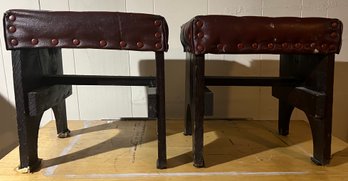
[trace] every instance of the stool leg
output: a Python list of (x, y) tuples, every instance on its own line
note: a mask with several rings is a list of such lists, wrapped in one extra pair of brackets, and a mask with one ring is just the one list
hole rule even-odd
[(280, 68), (280, 76), (290, 76), (295, 77), (300, 81), (293, 87), (273, 87), (273, 95), (280, 99), (279, 116), (279, 124), (280, 134), (288, 134), (288, 124), (293, 106), (303, 110), (306, 114), (310, 124), (313, 140), (313, 156), (312, 161), (319, 165), (323, 165), (328, 164), (330, 160), (331, 148), (332, 111), (333, 95), (334, 62), (334, 54), (325, 55), (321, 55), (281, 55)]
[(192, 111), (191, 107), (192, 103), (192, 93), (193, 95), (192, 86), (192, 54), (190, 53), (186, 53), (186, 67), (185, 86), (185, 115), (184, 119), (185, 122), (184, 135), (192, 135), (192, 119), (191, 121)]
[(41, 163), (41, 159), (38, 158), (38, 135), (40, 123), (42, 115), (42, 114), (34, 117), (18, 112), (22, 109), (20, 108), (18, 109), (17, 110), (17, 120), (18, 128), (19, 144), (20, 160), (20, 164), (17, 170), (20, 172), (25, 173), (29, 173), (33, 171), (38, 169)]
[(165, 82), (164, 61), (164, 52), (156, 52), (156, 70), (157, 92), (157, 119), (158, 145), (158, 153), (157, 168), (162, 169), (166, 168), (167, 166), (166, 153), (166, 132), (165, 105)]
[(57, 105), (52, 107), (55, 117), (56, 121), (56, 125), (57, 133), (59, 138), (64, 138), (69, 137), (70, 131), (68, 128), (67, 124), (66, 107), (65, 101), (66, 100), (62, 101)]
[(40, 79), (40, 75), (35, 75), (33, 74), (39, 72), (33, 68), (36, 66), (30, 66), (37, 63), (37, 51), (27, 50), (24, 51), (20, 50), (13, 50), (12, 53), (12, 59), (13, 73), (15, 96), (16, 107), (17, 123), (19, 142), (20, 164), (16, 171), (23, 173), (28, 173), (37, 169), (40, 165), (41, 161), (38, 157), (37, 145), (38, 141), (38, 135), (39, 129), (42, 113), (35, 116), (31, 116), (28, 114), (29, 110), (28, 105), (28, 90), (33, 86), (34, 86), (38, 79)]
[(294, 109), (294, 106), (291, 105), (285, 101), (279, 100), (279, 104), (278, 121), (278, 130), (279, 134), (285, 136), (289, 134), (289, 127), (291, 115)]
[(193, 55), (193, 67), (192, 72), (193, 78), (193, 82), (192, 84), (193, 88), (192, 109), (193, 132), (192, 136), (193, 142), (193, 156), (194, 166), (197, 167), (204, 167), (203, 148), (203, 136), (204, 132), (203, 127), (204, 116), (203, 118), (204, 112), (204, 86), (205, 88), (204, 81), (204, 55)]
[[(325, 93), (325, 99), (321, 101), (318, 101), (317, 105), (312, 105), (320, 108), (320, 112), (324, 114), (320, 115), (306, 112), (311, 127), (313, 140), (313, 154), (312, 161), (319, 165), (325, 165), (329, 163), (331, 155), (331, 143), (332, 121), (332, 115), (333, 93), (334, 70), (334, 66), (335, 54), (320, 57), (319, 63), (311, 75), (308, 82), (308, 87), (315, 85), (315, 89)], [(312, 61), (317, 61), (314, 56)]]
[(313, 141), (313, 156), (311, 159), (315, 164), (320, 165), (325, 165), (329, 163), (330, 162), (331, 150), (331, 123), (332, 121), (330, 117), (322, 118), (317, 118), (314, 116), (307, 114), (307, 117), (309, 120), (310, 125), (312, 133)]

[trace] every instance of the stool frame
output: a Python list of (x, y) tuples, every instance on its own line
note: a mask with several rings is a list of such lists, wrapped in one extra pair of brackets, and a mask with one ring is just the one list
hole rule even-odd
[[(208, 15), (204, 16), (196, 16), (182, 26), (181, 33), (181, 39), (186, 55), (186, 85), (185, 108), (185, 135), (192, 135), (193, 147), (193, 157), (194, 167), (204, 167), (203, 148), (203, 138), (204, 130), (203, 121), (205, 115), (211, 115), (213, 108), (209, 103), (213, 102), (212, 94), (206, 86), (272, 86), (272, 95), (279, 99), (278, 114), (278, 131), (280, 135), (288, 135), (291, 114), (295, 107), (305, 112), (310, 124), (313, 140), (313, 154), (312, 161), (319, 165), (325, 165), (329, 163), (331, 154), (331, 139), (334, 69), (335, 53), (339, 53), (341, 45), (342, 23), (338, 19), (320, 18), (274, 17), (262, 17), (250, 16), (242, 17), (219, 15)], [(212, 76), (205, 76), (205, 54), (280, 54), (279, 77), (264, 77)]]
[[(168, 28), (164, 18), (160, 16), (143, 14), (110, 12), (61, 12), (18, 10), (10, 10), (5, 13), (4, 20), (5, 37), (7, 49), (12, 51), (12, 62), (19, 142), (20, 164), (17, 170), (26, 173), (34, 171), (40, 167), (41, 161), (38, 157), (38, 135), (40, 122), (43, 114), (47, 109), (52, 108), (56, 119), (56, 126), (59, 139), (69, 136), (70, 131), (67, 124), (66, 106), (65, 99), (72, 94), (72, 85), (108, 85), (131, 86), (145, 86), (149, 87), (148, 96), (148, 118), (157, 118), (158, 150), (157, 168), (161, 169), (166, 168), (166, 136), (165, 113), (165, 91), (164, 52), (168, 50), (167, 37)], [(63, 75), (62, 57), (61, 48), (89, 48), (102, 49), (106, 48), (122, 50), (151, 51), (155, 53), (156, 69), (156, 76), (112, 76), (90, 75)], [(52, 27), (46, 24), (46, 18), (50, 21), (54, 21), (58, 23), (67, 23), (66, 27)], [(137, 42), (134, 37), (142, 35), (136, 31), (139, 29), (149, 38)], [(82, 23), (86, 18), (95, 25), (86, 28)], [(137, 20), (148, 23), (143, 26), (130, 23)], [(72, 21), (61, 22), (61, 18), (71, 16)], [(115, 26), (114, 31), (120, 31), (119, 35), (106, 29)], [(122, 32), (122, 28), (128, 28), (135, 31)], [(73, 37), (79, 37), (80, 33), (82, 38), (78, 39)], [(120, 42), (111, 42), (120, 39)], [(34, 34), (31, 32), (36, 32), (38, 37)], [(23, 24), (20, 22), (29, 22)]]

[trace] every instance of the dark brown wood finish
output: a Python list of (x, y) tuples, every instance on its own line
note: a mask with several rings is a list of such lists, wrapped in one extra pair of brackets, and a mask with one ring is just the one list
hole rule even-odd
[(157, 118), (157, 94), (156, 87), (148, 87), (147, 90), (148, 106), (148, 118)]
[(148, 94), (149, 102), (149, 118), (158, 118), (158, 155), (157, 168), (163, 169), (167, 167), (166, 158), (166, 136), (165, 115), (164, 52), (155, 52), (157, 73), (155, 77), (121, 77), (115, 76), (63, 75), (61, 51), (59, 48), (34, 49), (28, 49), (12, 50), (13, 71), (17, 112), (18, 131), (20, 144), (20, 164), (19, 169), (25, 169), (29, 172), (36, 170), (40, 164), (40, 160), (37, 153), (37, 141), (40, 122), (43, 112), (52, 107), (56, 120), (57, 133), (59, 138), (64, 138), (69, 136), (70, 130), (68, 129), (67, 122), (65, 99), (72, 94), (72, 84), (83, 85), (122, 85), (145, 86), (150, 86)]
[(192, 121), (192, 108), (191, 108), (193, 93), (192, 89), (193, 81), (192, 73), (193, 61), (193, 54), (191, 53), (186, 53), (186, 62), (185, 81), (185, 115), (184, 120), (185, 124), (184, 131), (184, 135), (192, 135), (192, 126), (193, 128)]
[[(37, 143), (39, 127), (42, 115), (46, 108), (47, 107), (41, 105), (29, 98), (29, 93), (33, 91), (41, 88), (43, 75), (48, 74), (57, 74), (62, 73), (61, 53), (60, 49), (24, 49), (20, 50), (13, 50), (12, 53), (13, 73), (14, 81), (17, 119), (19, 140), (20, 158), (20, 164), (19, 169), (27, 168), (29, 171), (37, 169), (40, 164), (40, 159), (38, 159), (37, 148)], [(58, 105), (58, 102), (54, 104), (51, 101), (51, 106), (58, 106), (55, 112), (57, 118), (56, 122), (59, 127), (57, 127), (58, 134), (68, 132), (67, 123), (65, 112), (65, 106)], [(35, 114), (30, 114), (30, 107), (35, 107)], [(53, 91), (53, 95), (52, 99), (55, 99), (54, 95), (61, 95)], [(64, 100), (60, 100), (61, 104), (65, 104)]]
[(204, 55), (193, 55), (192, 58), (193, 63), (192, 72), (192, 77), (193, 81), (192, 88), (193, 93), (192, 96), (192, 103), (191, 101), (192, 110), (191, 115), (192, 113), (193, 129), (192, 135), (193, 143), (193, 159), (194, 163), (193, 163), (195, 167), (204, 167), (203, 148), (203, 134), (204, 132), (203, 127), (204, 105), (204, 86), (205, 88), (204, 79)]
[(329, 54), (327, 55), (281, 55), (280, 66), (280, 76), (295, 76), (300, 78), (304, 81), (297, 87), (288, 87), (286, 88), (274, 87), (272, 95), (279, 99), (279, 134), (286, 135), (288, 134), (290, 117), (294, 106), (304, 111), (307, 116), (311, 127), (313, 140), (313, 154), (312, 161), (319, 165), (325, 165), (329, 163), (331, 154), (331, 141), (332, 119), (333, 88), (334, 72), (334, 54)]
[(158, 139), (158, 155), (157, 168), (162, 169), (167, 167), (166, 154), (166, 134), (165, 113), (165, 79), (164, 52), (157, 52), (155, 53), (156, 61), (156, 71), (157, 93), (157, 116), (158, 122), (157, 120), (158, 127), (157, 125)]
[(156, 77), (150, 76), (143, 76), (139, 77), (133, 76), (111, 76), (89, 75), (47, 75), (43, 77), (43, 80), (44, 84), (49, 85), (99, 85), (103, 85), (134, 86), (152, 86), (152, 87), (156, 86)]
[(313, 154), (312, 161), (319, 165), (325, 165), (329, 163), (331, 151), (332, 108), (333, 94), (334, 58), (334, 54), (325, 55), (315, 54), (311, 55), (307, 54), (299, 55), (285, 54), (281, 55), (280, 64), (280, 77), (208, 77), (204, 76), (204, 55), (196, 55), (192, 54), (188, 56), (186, 71), (186, 108), (187, 106), (186, 115), (185, 134), (188, 136), (192, 127), (193, 134), (193, 146), (194, 166), (199, 167), (204, 166), (203, 153), (203, 130), (204, 98), (203, 93), (205, 85), (216, 86), (271, 86), (273, 96), (279, 99), (279, 115), (278, 126), (279, 134), (284, 136), (289, 134), (289, 125), (292, 112), (295, 107), (305, 112), (308, 118), (312, 132), (314, 149)]

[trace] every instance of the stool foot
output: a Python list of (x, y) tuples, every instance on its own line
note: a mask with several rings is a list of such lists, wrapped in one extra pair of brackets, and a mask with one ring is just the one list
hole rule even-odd
[(167, 167), (167, 163), (166, 159), (157, 159), (157, 169), (166, 169)]
[(22, 169), (19, 165), (16, 169), (16, 172), (23, 174), (31, 173), (35, 171), (39, 170), (39, 169), (41, 166), (42, 159), (36, 159), (38, 160), (34, 163), (30, 165), (32, 166), (22, 167)]
[(18, 114), (17, 112), (18, 118), (17, 116), (18, 122), (19, 143), (20, 157), (20, 165), (17, 170), (19, 172), (23, 173), (27, 172), (28, 173), (36, 170), (40, 167), (41, 161), (42, 160), (38, 158), (38, 148), (37, 150), (38, 137), (39, 127), (42, 115), (41, 113), (39, 116), (32, 117), (25, 114)]
[(72, 132), (68, 129), (63, 132), (57, 134), (59, 135), (56, 137), (61, 138), (65, 138), (70, 137), (70, 132)]
[(312, 133), (313, 143), (313, 156), (311, 159), (315, 164), (320, 165), (325, 165), (329, 164), (331, 157), (331, 119), (329, 120), (328, 118), (324, 119), (313, 116), (307, 114), (309, 121)]
[(331, 159), (327, 160), (319, 160), (313, 157), (311, 157), (311, 161), (315, 164), (321, 166), (323, 166), (329, 164), (330, 160)]
[(53, 112), (56, 120), (56, 125), (57, 133), (59, 138), (64, 138), (69, 137), (70, 130), (68, 128), (67, 124), (66, 107), (65, 100), (63, 100), (55, 106), (52, 107)]
[(198, 161), (195, 160), (193, 164), (194, 167), (199, 168), (205, 167), (205, 164), (203, 159), (201, 159)]

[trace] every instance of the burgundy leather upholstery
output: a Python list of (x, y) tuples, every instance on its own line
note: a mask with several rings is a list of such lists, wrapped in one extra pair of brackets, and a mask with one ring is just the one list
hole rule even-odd
[(19, 10), (8, 10), (4, 16), (4, 30), (7, 49), (52, 47), (63, 48), (91, 48), (114, 49), (121, 49), (143, 51), (168, 51), (168, 29), (167, 24), (164, 18), (157, 15), (114, 12), (66, 12)]
[(342, 23), (338, 19), (318, 18), (307, 18), (285, 17), (274, 18), (268, 17), (243, 17), (216, 15), (209, 15), (205, 16), (197, 16), (182, 26), (181, 35), (181, 41), (186, 52), (197, 54), (214, 53), (212, 54), (267, 53), (271, 54), (288, 53), (318, 53), (322, 54), (333, 53), (339, 53), (341, 47)]

